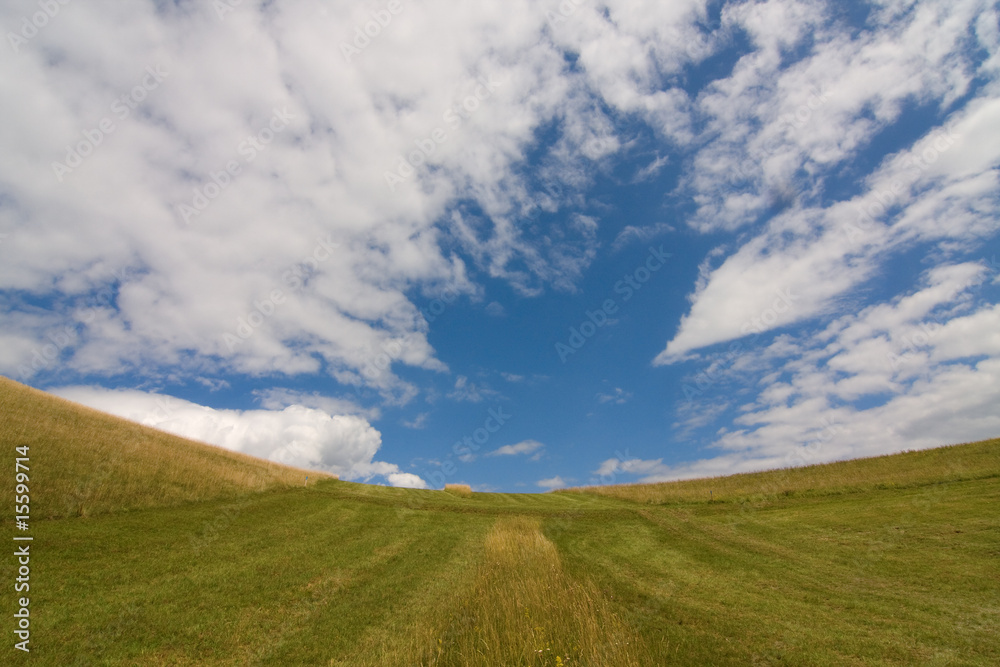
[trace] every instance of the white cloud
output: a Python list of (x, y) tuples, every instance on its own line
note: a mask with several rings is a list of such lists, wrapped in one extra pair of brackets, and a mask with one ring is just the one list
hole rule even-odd
[(425, 489), (430, 488), (423, 479), (416, 475), (411, 473), (405, 473), (397, 472), (395, 473), (389, 473), (386, 477), (391, 486), (408, 488)]
[(637, 241), (641, 243), (645, 243), (659, 236), (676, 230), (673, 226), (664, 222), (660, 222), (652, 225), (642, 226), (627, 225), (618, 235), (612, 243), (612, 250), (619, 250), (633, 241)]
[(950, 119), (948, 125), (933, 129), (910, 147), (888, 157), (867, 180), (867, 191), (856, 197), (821, 208), (798, 208), (772, 218), (763, 230), (714, 268), (706, 261), (688, 314), (683, 317), (676, 333), (655, 360), (656, 364), (669, 364), (687, 358), (692, 351), (834, 312), (843, 296), (874, 276), (888, 257), (919, 242), (951, 242), (958, 248), (973, 248), (1000, 229), (994, 214), (995, 192), (1000, 186), (1000, 145), (993, 138), (1000, 113), (1000, 100), (977, 100)]
[(269, 410), (280, 410), (293, 405), (299, 405), (324, 411), (329, 414), (356, 415), (369, 420), (375, 420), (381, 418), (381, 410), (377, 408), (365, 408), (358, 405), (353, 399), (325, 396), (315, 392), (309, 393), (281, 388), (271, 388), (264, 390), (258, 390), (253, 393), (262, 408)]
[(659, 364), (672, 363), (693, 350), (793, 323), (823, 312), (830, 306), (831, 300), (871, 273), (870, 263), (847, 259), (836, 246), (826, 241), (800, 242), (778, 245), (778, 235), (765, 234), (750, 242), (708, 275), (694, 296), (691, 311), (682, 319), (678, 332), (655, 361)]
[(395, 464), (373, 460), (381, 445), (381, 434), (363, 418), (352, 415), (332, 415), (322, 410), (298, 405), (290, 405), (280, 410), (219, 410), (164, 395), (134, 390), (112, 390), (95, 387), (77, 386), (52, 389), (51, 393), (105, 412), (171, 433), (288, 465), (337, 473), (342, 479), (367, 480), (382, 475), (392, 485), (426, 488), (418, 476), (401, 472)]
[(426, 412), (421, 412), (411, 421), (404, 421), (403, 425), (408, 428), (415, 429), (424, 429), (430, 415)]
[(567, 487), (567, 483), (559, 475), (554, 477), (540, 480), (535, 484), (539, 487), (550, 490)]
[(633, 182), (642, 182), (654, 178), (664, 166), (671, 162), (667, 156), (657, 156), (651, 163), (639, 170), (633, 178)]
[(488, 304), (485, 309), (486, 313), (492, 317), (503, 317), (505, 314), (505, 309), (499, 302), (493, 301)]
[(596, 397), (598, 401), (603, 404), (605, 403), (624, 404), (632, 397), (632, 393), (617, 387), (609, 394), (598, 393)]
[(824, 328), (803, 331), (798, 337), (782, 336), (766, 347), (742, 353), (759, 361), (729, 374), (750, 383), (758, 376), (756, 399), (742, 408), (732, 430), (723, 430), (711, 445), (722, 455), (677, 465), (666, 465), (659, 461), (605, 461), (597, 472), (627, 472), (641, 476), (640, 481), (656, 481), (720, 475), (869, 456), (991, 438), (1000, 433), (1000, 319), (1000, 306), (971, 299), (971, 292), (988, 279), (989, 267), (979, 262), (937, 266), (926, 271), (919, 290), (838, 318)]
[(465, 376), (459, 375), (456, 379), (453, 391), (446, 395), (454, 401), (479, 403), (486, 397), (497, 397), (499, 393), (487, 387), (482, 386), (472, 382)]
[[(944, 107), (965, 93), (974, 77), (965, 46), (970, 27), (987, 4), (979, 0), (929, 0), (900, 15), (880, 17), (885, 23), (875, 30), (865, 30), (848, 37), (823, 4), (778, 0), (727, 6), (723, 16), (728, 27), (747, 31), (759, 49), (742, 57), (729, 77), (714, 82), (698, 97), (698, 110), (710, 127), (711, 140), (694, 156), (685, 186), (700, 208), (689, 224), (703, 231), (735, 228), (751, 223), (770, 207), (785, 200), (785, 191), (813, 198), (822, 187), (826, 172), (866, 148), (870, 140), (900, 116), (906, 103), (914, 99)], [(810, 40), (807, 56), (789, 66), (781, 52), (803, 44)]]
[[(372, 43), (348, 62), (339, 47), (369, 15), (364, 6), (241, 4), (220, 21), (210, 4), (123, 4), (112, 11), (83, 4), (68, 6), (15, 56), (0, 61), (0, 171), (1, 287), (55, 300), (50, 313), (39, 313), (13, 295), (1, 303), (5, 345), (0, 371), (28, 380), (43, 366), (31, 360), (48, 336), (71, 326), (75, 337), (62, 351), (61, 367), (86, 374), (151, 373), (161, 367), (192, 375), (325, 373), (348, 385), (376, 387), (390, 404), (409, 401), (417, 389), (388, 368), (372, 368), (386, 349), (393, 364), (444, 371), (427, 339), (427, 325), (408, 295), (414, 286), (477, 294), (473, 271), (506, 279), (522, 293), (535, 294), (549, 287), (572, 291), (596, 253), (598, 220), (574, 214), (534, 232), (520, 214), (537, 197), (518, 169), (540, 127), (556, 125), (559, 136), (544, 160), (544, 178), (567, 187), (548, 207), (567, 207), (604, 159), (622, 146), (594, 90), (622, 109), (644, 115), (667, 137), (687, 134), (684, 95), (655, 89), (655, 74), (662, 65), (691, 59), (683, 45), (704, 42), (691, 21), (703, 15), (695, 1), (667, 10), (647, 2), (646, 10), (662, 19), (655, 25), (637, 19), (632, 6), (613, 4), (611, 18), (595, 6), (583, 6), (555, 30), (546, 19), (547, 5), (527, 0), (494, 0), (462, 8), (443, 0), (408, 5)], [(390, 191), (385, 179), (438, 129), (446, 133), (419, 169)], [(115, 102), (143, 83), (147, 66), (165, 74), (124, 119)], [(67, 145), (90, 153), (58, 181), (51, 164), (67, 160)], [(0, 8), (0, 25), (17, 25), (21, 9), (7, 3)], [(91, 151), (86, 142), (105, 118), (114, 126)], [(566, 69), (565, 49), (581, 52), (581, 68)], [(470, 200), (483, 212), (474, 219), (455, 207)], [(17, 99), (34, 100), (30, 113)], [(471, 99), (476, 108), (456, 115)]]
[(485, 454), (487, 456), (510, 456), (536, 454), (531, 460), (537, 460), (545, 446), (539, 441), (528, 439), (512, 445), (506, 445)]

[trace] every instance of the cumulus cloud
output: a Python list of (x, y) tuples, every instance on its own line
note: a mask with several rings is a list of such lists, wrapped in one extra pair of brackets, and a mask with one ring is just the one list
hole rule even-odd
[(330, 414), (356, 415), (371, 421), (380, 418), (381, 410), (377, 408), (365, 408), (357, 404), (354, 399), (326, 396), (316, 392), (309, 393), (282, 388), (273, 387), (268, 389), (254, 391), (254, 395), (262, 408), (269, 410), (280, 410), (293, 405), (298, 405), (321, 410)]
[(386, 475), (386, 478), (391, 486), (407, 488), (428, 489), (429, 487), (425, 481), (417, 475), (410, 473), (394, 472)]
[(381, 434), (365, 420), (356, 415), (338, 415), (301, 405), (290, 405), (279, 410), (237, 410), (215, 409), (165, 395), (134, 390), (115, 390), (86, 386), (72, 386), (50, 390), (55, 394), (90, 407), (177, 435), (288, 465), (338, 474), (343, 479), (367, 481), (382, 476), (392, 485), (426, 489), (426, 484), (416, 475), (401, 472), (396, 464), (373, 460), (381, 445)]
[[(665, 137), (686, 137), (685, 96), (656, 90), (656, 74), (666, 59), (689, 63), (694, 56), (679, 44), (701, 44), (698, 2), (667, 10), (646, 2), (655, 24), (640, 20), (628, 3), (582, 6), (560, 28), (549, 24), (547, 4), (528, 0), (493, 0), (463, 9), (443, 0), (408, 5), (364, 51), (347, 58), (340, 47), (369, 16), (363, 5), (242, 3), (220, 17), (211, 3), (137, 3), (108, 8), (69, 4), (14, 55), (0, 60), (0, 183), (2, 371), (25, 381), (52, 367), (55, 360), (39, 351), (56, 337), (59, 367), (82, 374), (153, 374), (167, 367), (176, 374), (327, 374), (343, 384), (377, 388), (386, 402), (406, 403), (416, 388), (400, 378), (393, 366), (445, 370), (427, 339), (427, 323), (409, 294), (446, 287), (458, 294), (477, 294), (476, 274), (500, 277), (526, 295), (552, 288), (571, 292), (595, 256), (599, 220), (574, 213), (539, 226), (523, 224), (523, 212), (540, 202), (541, 186), (523, 173), (523, 157), (543, 127), (557, 128), (539, 173), (556, 187), (543, 191), (546, 210), (570, 209), (601, 163), (623, 147), (600, 100), (649, 119)], [(0, 24), (17, 25), (23, 12), (16, 3), (0, 6)], [(566, 50), (580, 52), (580, 68), (566, 68)], [(374, 366), (385, 350), (397, 350), (387, 368)], [(659, 39), (654, 53), (641, 44)], [(17, 99), (34, 100), (30, 113)]]
[(567, 483), (559, 475), (554, 477), (540, 480), (535, 484), (539, 487), (550, 490), (567, 487)]
[[(977, 394), (960, 401), (947, 387), (991, 382), (994, 313), (942, 295), (967, 293), (976, 270), (962, 263), (996, 233), (1000, 185), (1000, 32), (991, 0), (933, 0), (873, 3), (862, 28), (829, 3), (795, 0), (707, 3), (703, 0), (611, 0), (557, 5), (539, 0), (488, 0), (462, 7), (446, 0), (410, 3), (357, 54), (342, 49), (371, 14), (362, 4), (245, 2), (220, 17), (212, 3), (70, 3), (0, 65), (0, 371), (27, 382), (44, 374), (194, 380), (214, 390), (241, 377), (323, 375), (387, 405), (406, 404), (418, 394), (419, 372), (449, 372), (428, 339), (429, 322), (416, 299), (444, 294), (482, 304), (489, 316), (505, 312), (485, 298), (484, 283), (496, 278), (521, 297), (578, 290), (608, 239), (612, 251), (681, 229), (721, 239), (700, 266), (686, 313), (665, 326), (656, 365), (704, 360), (710, 383), (768, 373), (763, 385), (711, 408), (687, 408), (677, 424), (694, 431), (738, 410), (736, 428), (712, 437), (728, 453), (698, 471), (784, 460), (755, 437), (806, 442), (819, 423), (852, 417), (850, 401), (889, 395), (882, 417), (902, 418), (889, 407), (920, 408), (921, 397), (935, 397), (969, 419), (961, 428), (978, 433), (990, 423)], [(609, 178), (649, 187), (663, 175), (678, 178), (662, 202), (672, 215), (613, 227), (591, 186)], [(258, 394), (262, 414), (324, 414), (347, 436), (380, 414), (351, 400), (278, 389)], [(868, 287), (917, 246), (930, 247), (929, 265), (948, 265), (908, 297), (866, 311)], [(339, 462), (354, 474), (407, 475), (375, 461), (373, 452)], [(497, 394), (459, 375), (449, 397), (474, 403)], [(695, 474), (694, 469), (661, 468), (655, 456), (630, 464), (635, 475)], [(322, 460), (327, 449), (301, 445), (281, 455)], [(18, 25), (24, 10), (4, 2), (0, 25)], [(899, 358), (890, 374), (876, 364), (888, 352)], [(935, 342), (901, 347), (929, 331)], [(897, 441), (870, 434), (871, 448)], [(700, 74), (726, 64), (713, 81)], [(937, 122), (920, 137), (906, 132)]]

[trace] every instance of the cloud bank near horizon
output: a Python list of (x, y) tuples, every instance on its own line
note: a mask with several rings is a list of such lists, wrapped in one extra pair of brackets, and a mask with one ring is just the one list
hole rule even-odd
[(401, 471), (397, 465), (374, 460), (381, 445), (381, 434), (363, 418), (352, 415), (333, 415), (319, 409), (292, 404), (279, 410), (219, 410), (162, 394), (133, 390), (114, 390), (88, 386), (71, 386), (50, 390), (54, 394), (86, 406), (183, 437), (215, 445), (286, 465), (335, 473), (342, 479), (365, 481), (380, 477), (393, 486), (427, 489), (427, 484), (417, 475)]

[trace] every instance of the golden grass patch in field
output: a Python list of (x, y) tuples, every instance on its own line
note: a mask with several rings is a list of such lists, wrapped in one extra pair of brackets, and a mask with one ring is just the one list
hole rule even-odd
[(470, 485), (464, 484), (445, 484), (444, 491), (460, 497), (468, 498), (473, 496), (473, 492)]
[(449, 625), (423, 664), (470, 667), (504, 665), (546, 666), (555, 665), (613, 665), (625, 667), (644, 665), (642, 643), (638, 635), (621, 620), (598, 589), (589, 581), (576, 581), (565, 572), (555, 545), (544, 536), (537, 519), (522, 517), (505, 517), (498, 520), (486, 537), (484, 555), (472, 592), (452, 611)]

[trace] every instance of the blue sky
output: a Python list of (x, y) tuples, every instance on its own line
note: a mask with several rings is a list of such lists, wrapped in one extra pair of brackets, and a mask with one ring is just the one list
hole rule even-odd
[(994, 437), (1000, 434), (1000, 32), (997, 3), (980, 0), (849, 2), (804, 1), (510, 0), (459, 5), (445, 1), (71, 3), (40, 16), (36, 2), (6, 2), (0, 12), (5, 41), (0, 71), (0, 374), (152, 426), (266, 458), (372, 483), (425, 487), (468, 482), (474, 489), (535, 492), (572, 485), (670, 480), (829, 461)]

